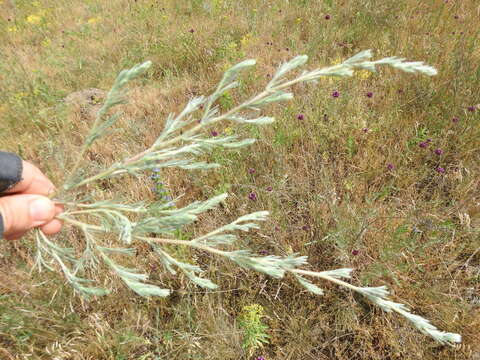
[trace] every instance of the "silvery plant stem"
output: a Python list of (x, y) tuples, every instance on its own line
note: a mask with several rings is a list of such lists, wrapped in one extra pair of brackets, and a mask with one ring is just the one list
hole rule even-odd
[[(130, 203), (113, 200), (78, 199), (80, 188), (97, 181), (122, 176), (137, 176), (147, 171), (161, 172), (165, 168), (178, 168), (190, 170), (215, 168), (220, 165), (196, 160), (197, 156), (218, 148), (239, 148), (252, 144), (256, 139), (240, 139), (233, 135), (210, 137), (205, 134), (206, 129), (222, 121), (260, 126), (274, 123), (274, 118), (258, 114), (266, 105), (290, 100), (294, 95), (287, 90), (299, 83), (317, 83), (318, 78), (330, 76), (343, 77), (352, 76), (356, 70), (376, 71), (378, 65), (387, 65), (405, 72), (432, 76), (437, 74), (436, 69), (421, 62), (409, 62), (402, 58), (390, 57), (372, 61), (371, 50), (365, 50), (337, 65), (292, 74), (305, 65), (309, 58), (304, 54), (282, 64), (262, 91), (222, 114), (217, 104), (219, 97), (238, 86), (240, 73), (254, 66), (256, 60), (245, 60), (227, 70), (211, 95), (192, 98), (179, 114), (170, 114), (155, 142), (148, 148), (93, 174), (84, 158), (87, 150), (97, 141), (111, 132), (121, 114), (110, 111), (126, 101), (126, 85), (146, 71), (152, 65), (149, 61), (120, 72), (106, 98), (59, 194), (52, 196), (56, 202), (65, 206), (65, 212), (56, 217), (81, 231), (85, 245), (78, 257), (78, 249), (52, 241), (40, 231), (36, 230), (37, 251), (35, 268), (62, 272), (70, 285), (83, 297), (107, 295), (110, 289), (92, 286), (94, 279), (85, 278), (90, 269), (96, 269), (102, 263), (129, 288), (140, 296), (168, 296), (171, 291), (149, 281), (148, 275), (135, 268), (128, 268), (116, 262), (119, 256), (129, 257), (135, 254), (134, 243), (143, 242), (149, 245), (166, 271), (175, 274), (181, 273), (198, 286), (213, 290), (218, 286), (205, 277), (205, 271), (195, 264), (178, 260), (169, 250), (172, 246), (184, 246), (221, 257), (242, 267), (280, 279), (289, 274), (306, 290), (321, 296), (325, 292), (307, 278), (325, 280), (359, 293), (386, 312), (396, 312), (411, 322), (417, 329), (441, 343), (452, 345), (462, 341), (459, 334), (440, 331), (427, 320), (411, 313), (405, 305), (391, 301), (387, 287), (361, 287), (350, 284), (352, 269), (343, 268), (326, 271), (312, 271), (304, 268), (308, 266), (307, 257), (295, 253), (285, 257), (272, 255), (262, 256), (235, 246), (238, 233), (259, 228), (259, 222), (267, 220), (268, 212), (261, 211), (241, 216), (234, 221), (190, 240), (178, 239), (179, 230), (197, 221), (199, 215), (225, 202), (228, 194), (222, 194), (203, 201), (195, 201), (181, 208), (172, 206), (175, 202)], [(111, 244), (111, 234), (116, 236), (116, 245)]]

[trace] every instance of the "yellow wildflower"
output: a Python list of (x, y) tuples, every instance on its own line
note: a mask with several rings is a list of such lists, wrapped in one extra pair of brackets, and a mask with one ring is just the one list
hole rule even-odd
[(232, 67), (232, 65), (228, 62), (224, 64), (223, 67), (223, 71), (226, 71)]
[(296, 21), (298, 23), (302, 22), (302, 19), (301, 18), (297, 18)]
[(370, 76), (371, 78), (372, 73), (370, 71), (366, 70), (359, 70), (361, 71), (357, 71), (357, 75), (360, 79), (364, 80), (369, 78)]
[(34, 14), (27, 16), (26, 20), (28, 23), (36, 25), (40, 23), (42, 19), (40, 16)]
[(343, 61), (343, 59), (339, 57), (338, 57), (333, 61), (333, 65), (337, 65), (342, 63)]
[(286, 245), (286, 246), (285, 250), (287, 254), (294, 254), (293, 247), (292, 249), (291, 245)]
[(240, 41), (242, 47), (244, 47), (248, 44), (251, 39), (251, 37), (252, 37), (250, 33), (249, 33), (245, 35), (244, 35)]
[(97, 23), (101, 21), (101, 17), (96, 17), (88, 19), (88, 24), (93, 24)]
[(41, 43), (42, 46), (47, 47), (51, 44), (51, 40), (47, 38), (48, 39), (44, 39)]
[(225, 134), (228, 135), (232, 135), (234, 132), (232, 128), (230, 127), (226, 127), (224, 130)]
[(18, 31), (18, 28), (15, 26), (9, 26), (11, 27), (7, 27), (7, 32), (11, 32), (14, 33)]
[(243, 307), (241, 316), (244, 320), (252, 322), (256, 321), (255, 320), (264, 316), (264, 309), (261, 305), (257, 304), (252, 304)]
[(354, 189), (354, 185), (350, 182), (348, 181), (344, 181), (344, 187), (349, 191), (353, 190)]
[(15, 100), (20, 101), (24, 98), (27, 97), (27, 93), (25, 92), (20, 92), (13, 95), (13, 96)]

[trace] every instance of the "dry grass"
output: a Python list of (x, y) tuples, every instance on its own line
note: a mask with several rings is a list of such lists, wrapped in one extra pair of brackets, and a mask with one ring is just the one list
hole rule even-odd
[[(140, 299), (119, 285), (112, 296), (87, 302), (75, 297), (57, 274), (28, 274), (34, 248), (31, 238), (0, 245), (0, 359), (246, 359), (241, 347), (242, 333), (235, 320), (244, 305), (260, 303), (266, 310), (272, 343), (256, 354), (273, 359), (480, 359), (480, 261), (479, 220), (480, 109), (470, 113), (466, 107), (480, 103), (478, 4), (475, 0), (458, 2), (378, 1), (264, 1), (250, 0), (128, 1), (0, 0), (0, 148), (19, 152), (59, 184), (92, 120), (79, 106), (64, 106), (61, 100), (72, 92), (93, 87), (107, 90), (119, 70), (147, 59), (155, 63), (145, 80), (136, 82), (120, 131), (90, 151), (89, 159), (101, 165), (150, 145), (168, 113), (179, 109), (192, 95), (208, 93), (225, 67), (245, 58), (257, 58), (257, 69), (246, 77), (240, 91), (224, 102), (236, 101), (262, 87), (279, 62), (300, 53), (310, 55), (310, 67), (324, 65), (371, 47), (379, 57), (396, 55), (433, 64), (440, 72), (435, 78), (414, 77), (388, 70), (367, 78), (325, 81), (316, 86), (296, 87), (296, 101), (270, 108), (278, 123), (260, 130), (246, 128), (233, 130), (241, 134), (258, 136), (258, 144), (238, 152), (215, 152), (208, 157), (226, 165), (218, 171), (189, 173), (170, 170), (163, 175), (174, 195), (185, 194), (184, 200), (203, 199), (226, 190), (231, 194), (225, 208), (209, 213), (197, 227), (186, 230), (197, 234), (252, 210), (271, 210), (271, 220), (260, 231), (243, 236), (243, 245), (277, 254), (299, 252), (308, 255), (313, 268), (355, 267), (359, 284), (389, 285), (400, 300), (444, 330), (463, 334), (463, 344), (454, 348), (440, 346), (413, 330), (408, 323), (370, 306), (348, 292), (323, 283), (327, 295), (318, 298), (305, 293), (289, 279), (278, 281), (245, 271), (201, 253), (193, 254), (222, 290), (206, 292), (189, 284), (184, 278), (167, 276), (154, 263), (147, 249), (140, 249), (137, 264), (153, 271), (153, 277), (177, 289), (170, 298), (157, 300)], [(152, 199), (148, 177), (140, 183), (128, 178), (87, 189), (99, 198), (121, 193), (130, 200)], [(417, 145), (429, 137), (433, 140), (426, 150)], [(256, 202), (246, 198), (252, 189), (259, 196)], [(333, 90), (341, 91), (338, 100), (329, 96)], [(438, 157), (432, 150), (440, 147), (445, 153)], [(395, 164), (394, 171), (386, 171), (387, 163)], [(443, 175), (434, 171), (439, 166), (446, 170)], [(211, 4), (212, 12), (206, 11), (202, 4)]]

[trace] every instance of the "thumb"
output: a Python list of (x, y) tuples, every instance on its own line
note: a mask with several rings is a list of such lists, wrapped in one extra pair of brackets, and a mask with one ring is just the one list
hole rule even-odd
[(4, 237), (8, 237), (11, 235), (21, 233), (29, 230), (35, 227), (43, 225), (53, 219), (55, 215), (55, 209), (54, 204), (51, 200), (43, 196), (22, 194), (24, 195), (15, 195), (0, 197), (0, 238), (2, 237), (1, 228), (3, 218)]

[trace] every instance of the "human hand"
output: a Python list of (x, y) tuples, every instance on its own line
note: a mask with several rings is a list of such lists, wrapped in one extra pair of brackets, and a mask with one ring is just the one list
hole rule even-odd
[[(47, 196), (55, 191), (55, 187), (49, 179), (36, 167), (30, 163), (22, 160), (12, 154), (0, 152), (0, 191), (8, 185), (15, 184), (2, 193), (0, 199), (0, 238), (2, 238), (1, 230), (3, 221), (3, 237), (10, 240), (20, 238), (32, 228), (39, 227), (47, 235), (55, 234), (61, 230), (62, 222), (54, 217), (63, 211), (62, 205), (55, 205)], [(21, 172), (21, 176), (17, 175), (14, 170)]]

